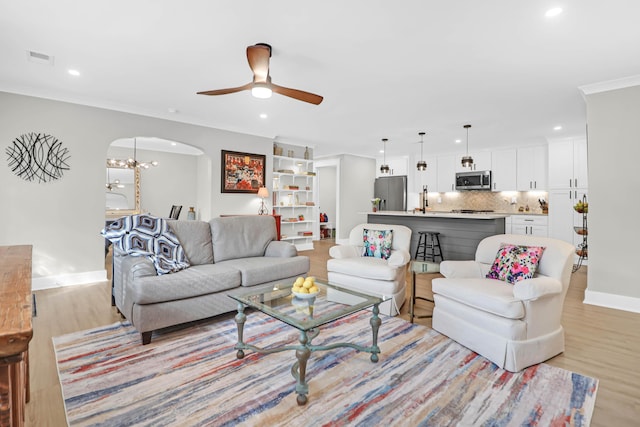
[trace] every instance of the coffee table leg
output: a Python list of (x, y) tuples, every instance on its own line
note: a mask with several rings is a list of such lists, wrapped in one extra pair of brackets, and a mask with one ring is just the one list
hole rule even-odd
[(243, 346), (243, 330), (246, 319), (246, 315), (244, 314), (244, 310), (245, 306), (241, 303), (238, 303), (238, 312), (236, 316), (235, 315), (235, 320), (237, 325), (238, 337), (238, 341), (236, 346), (237, 350), (237, 359), (241, 359), (244, 358), (244, 352), (241, 347)]
[(370, 360), (375, 363), (379, 361), (378, 354), (380, 350), (377, 345), (378, 335), (379, 328), (381, 324), (381, 320), (378, 315), (379, 313), (379, 309), (378, 304), (374, 304), (372, 311), (372, 317), (370, 320), (370, 324), (372, 328), (373, 342), (372, 347), (372, 351), (373, 351), (371, 355)]
[(296, 350), (297, 361), (292, 368), (292, 374), (297, 380), (295, 389), (297, 394), (297, 401), (298, 405), (304, 405), (307, 403), (308, 385), (306, 382), (306, 372), (307, 362), (312, 351), (307, 347), (308, 341), (307, 333), (305, 331), (301, 331), (299, 341), (302, 346), (301, 349)]

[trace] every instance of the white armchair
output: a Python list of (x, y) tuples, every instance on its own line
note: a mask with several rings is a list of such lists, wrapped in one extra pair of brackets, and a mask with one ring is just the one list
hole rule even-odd
[[(434, 279), (432, 283), (435, 305), (432, 322), (434, 329), (487, 358), (500, 367), (512, 372), (517, 372), (527, 367), (544, 361), (564, 351), (564, 333), (561, 322), (563, 303), (569, 285), (575, 248), (566, 242), (544, 237), (506, 234), (487, 237), (478, 244), (475, 261), (442, 261), (439, 272), (446, 277)], [(545, 246), (534, 278), (518, 281), (514, 285), (502, 280), (490, 279), (485, 277), (493, 263), (501, 243), (530, 246)]]
[[(407, 226), (383, 224), (372, 224), (367, 223), (358, 225), (351, 230), (349, 238), (349, 244), (331, 247), (329, 253), (331, 258), (327, 262), (328, 281), (345, 288), (372, 295), (381, 296), (389, 300), (379, 306), (381, 313), (391, 316), (397, 315), (405, 300), (407, 264), (411, 261), (410, 251), (411, 231)], [(391, 256), (387, 259), (363, 256), (363, 229), (376, 230), (393, 230), (392, 239)]]

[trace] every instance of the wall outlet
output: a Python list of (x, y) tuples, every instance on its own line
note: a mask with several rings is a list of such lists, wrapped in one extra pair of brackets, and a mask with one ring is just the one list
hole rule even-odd
[(441, 204), (442, 202), (442, 198), (440, 197), (437, 198), (437, 203)]

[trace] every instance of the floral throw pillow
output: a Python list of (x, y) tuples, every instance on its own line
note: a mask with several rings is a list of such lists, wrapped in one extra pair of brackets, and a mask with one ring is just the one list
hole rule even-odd
[(363, 251), (362, 256), (369, 257), (373, 257), (387, 259), (391, 256), (392, 238), (393, 230), (370, 230), (365, 228), (363, 231)]
[(497, 253), (496, 258), (486, 277), (488, 278), (502, 280), (514, 284), (518, 281), (531, 278), (534, 276), (536, 270), (543, 252), (545, 248), (537, 246), (523, 246), (503, 243)]

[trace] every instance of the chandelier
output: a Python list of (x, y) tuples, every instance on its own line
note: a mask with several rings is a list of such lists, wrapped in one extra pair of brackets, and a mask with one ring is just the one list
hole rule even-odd
[(143, 169), (147, 169), (152, 166), (154, 167), (158, 166), (158, 161), (150, 161), (146, 162), (137, 160), (137, 141), (134, 137), (133, 146), (133, 157), (125, 160), (112, 158), (107, 159), (107, 166), (112, 167), (116, 167), (132, 169), (136, 168)]
[(110, 191), (112, 191), (117, 188), (124, 188), (125, 186), (121, 183), (119, 179), (116, 179), (112, 182), (110, 178), (110, 172), (108, 167), (107, 170), (107, 179), (106, 188)]

